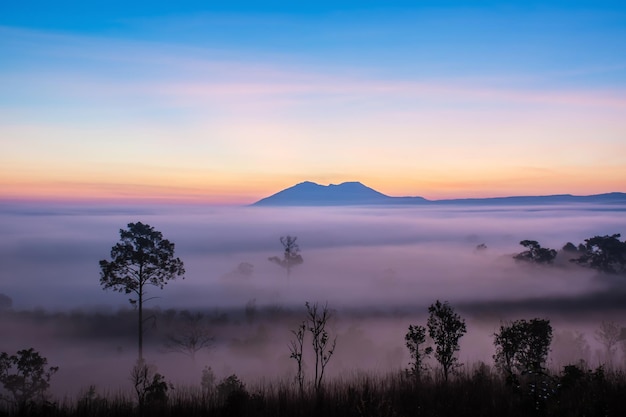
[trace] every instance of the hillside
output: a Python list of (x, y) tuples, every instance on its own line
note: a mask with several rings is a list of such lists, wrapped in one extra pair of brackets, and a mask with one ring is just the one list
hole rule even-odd
[(422, 197), (395, 197), (386, 195), (359, 182), (346, 182), (339, 184), (322, 185), (309, 181), (305, 181), (271, 195), (252, 204), (252, 206), (335, 206), (378, 205), (454, 204), (471, 205), (535, 205), (581, 203), (598, 204), (626, 204), (626, 193), (617, 192), (585, 196), (578, 196), (567, 194), (540, 196), (519, 196), (484, 198), (449, 199), (441, 200), (428, 200)]

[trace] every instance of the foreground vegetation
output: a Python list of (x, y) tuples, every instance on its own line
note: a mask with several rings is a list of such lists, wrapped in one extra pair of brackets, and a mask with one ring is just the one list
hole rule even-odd
[[(468, 332), (465, 321), (448, 302), (435, 301), (429, 308), (426, 326), (410, 324), (404, 339), (412, 361), (408, 370), (385, 375), (371, 374), (325, 379), (325, 370), (337, 347), (336, 329), (332, 329), (333, 313), (326, 304), (306, 303), (306, 316), (290, 332), (289, 356), (298, 368), (295, 379), (281, 379), (248, 388), (234, 373), (217, 383), (210, 366), (203, 370), (200, 388), (173, 385), (152, 365), (144, 360), (144, 323), (162, 321), (165, 329), (163, 346), (167, 352), (184, 353), (195, 366), (197, 354), (212, 347), (216, 337), (210, 325), (224, 325), (229, 317), (221, 315), (210, 318), (199, 312), (175, 311), (153, 314), (144, 309), (146, 286), (164, 287), (168, 281), (184, 274), (183, 262), (174, 257), (174, 246), (149, 225), (130, 223), (128, 230), (120, 230), (121, 241), (111, 249), (111, 260), (100, 260), (102, 287), (134, 296), (129, 301), (137, 310), (138, 359), (128, 374), (134, 394), (100, 394), (93, 385), (76, 399), (53, 399), (47, 394), (51, 378), (59, 370), (32, 348), (19, 350), (13, 356), (3, 351), (0, 355), (0, 417), (17, 415), (46, 416), (206, 416), (503, 416), (624, 416), (626, 411), (623, 395), (626, 390), (626, 374), (610, 365), (617, 345), (626, 339), (617, 324), (605, 322), (595, 338), (605, 346), (609, 368), (590, 369), (583, 360), (556, 370), (548, 370), (547, 362), (554, 333), (549, 320), (538, 318), (501, 322), (499, 332), (494, 334), (494, 369), (484, 363), (468, 367), (459, 362), (460, 339)], [(603, 274), (623, 276), (626, 271), (626, 244), (617, 235), (589, 238), (577, 248), (569, 242), (563, 249), (569, 261), (592, 268)], [(525, 240), (519, 243), (528, 250), (514, 256), (515, 260), (539, 264), (552, 264), (558, 254), (556, 250), (541, 247), (537, 241)], [(284, 258), (268, 258), (288, 270), (302, 261), (294, 236), (280, 239), (285, 250)], [(249, 328), (260, 318), (253, 299), (246, 305), (245, 320)], [(244, 343), (235, 338), (232, 347), (247, 345), (257, 357), (260, 344), (251, 339)], [(89, 326), (106, 339), (107, 326)], [(273, 326), (279, 317), (293, 323), (279, 311), (273, 311)], [(22, 315), (11, 311), (9, 301), (4, 319)], [(433, 368), (425, 361), (432, 355), (438, 364)], [(305, 380), (304, 366), (307, 361), (312, 366)], [(268, 339), (268, 332), (261, 323), (259, 333)], [(83, 318), (80, 314), (72, 314), (71, 321)], [(487, 245), (481, 244), (475, 249), (484, 250)], [(362, 349), (355, 344), (353, 354)]]
[[(131, 389), (115, 393), (102, 391), (96, 386), (85, 387), (76, 398), (57, 398), (47, 393), (51, 377), (58, 368), (48, 366), (47, 360), (31, 349), (0, 357), (0, 381), (6, 389), (12, 385), (20, 395), (13, 401), (0, 401), (0, 416), (296, 416), (595, 416), (626, 416), (626, 403), (622, 400), (626, 389), (626, 372), (609, 364), (616, 353), (620, 330), (618, 324), (604, 322), (595, 336), (604, 341), (609, 365), (591, 369), (582, 360), (558, 369), (547, 369), (546, 361), (552, 340), (552, 329), (548, 319), (503, 321), (492, 342), (496, 348), (493, 363), (460, 364), (457, 359), (458, 340), (465, 332), (464, 320), (448, 304), (437, 301), (429, 309), (431, 314), (426, 326), (410, 325), (405, 340), (411, 359), (408, 369), (384, 374), (354, 374), (322, 379), (309, 368), (306, 377), (299, 373), (294, 377), (276, 378), (254, 383), (257, 379), (243, 381), (233, 374), (218, 381), (210, 367), (205, 367), (198, 385), (172, 384), (152, 366), (140, 361), (119, 375)], [(303, 356), (313, 365), (315, 358), (327, 362), (332, 355), (320, 345), (305, 346), (316, 339), (313, 335), (292, 346), (290, 359), (294, 367)], [(328, 313), (325, 306), (307, 305), (308, 316), (292, 334), (297, 339), (300, 328), (311, 334)], [(180, 328), (185, 323), (200, 316), (170, 313), (173, 328)], [(327, 340), (334, 351), (334, 338), (321, 327), (322, 340)], [(275, 322), (281, 315), (274, 312), (263, 319)], [(213, 324), (224, 324), (228, 321), (217, 315)], [(296, 318), (283, 317), (285, 325)], [(424, 361), (430, 356), (439, 364)], [(264, 315), (255, 315), (253, 321), (261, 320)], [(0, 389), (0, 399), (9, 399)], [(54, 318), (69, 320), (68, 315)], [(15, 312), (4, 317), (21, 315)]]
[[(357, 376), (329, 381), (319, 392), (312, 385), (300, 393), (297, 384), (281, 383), (267, 383), (250, 389), (233, 376), (207, 391), (189, 388), (170, 389), (169, 396), (155, 397), (147, 402), (142, 414), (131, 397), (99, 395), (93, 387), (85, 392), (76, 402), (45, 403), (22, 410), (23, 415), (42, 416), (132, 416), (142, 415), (160, 416), (415, 416), (626, 416), (626, 406), (623, 395), (626, 390), (626, 375), (621, 372), (606, 372), (601, 368), (590, 370), (579, 364), (566, 367), (558, 374), (525, 375), (517, 386), (509, 384), (486, 365), (480, 364), (471, 371), (458, 374), (447, 382), (441, 378), (427, 378), (419, 381), (405, 373), (382, 376)], [(19, 415), (18, 409), (3, 409), (1, 416)]]

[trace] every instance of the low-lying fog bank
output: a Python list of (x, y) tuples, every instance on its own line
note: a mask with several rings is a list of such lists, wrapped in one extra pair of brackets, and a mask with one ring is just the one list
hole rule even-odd
[[(297, 306), (307, 299), (327, 300), (336, 306), (366, 306), (425, 305), (437, 297), (458, 301), (517, 299), (540, 296), (575, 296), (606, 289), (604, 282), (592, 278), (594, 274), (563, 261), (550, 270), (520, 266), (510, 256), (524, 249), (518, 243), (524, 239), (538, 240), (544, 247), (559, 249), (568, 241), (577, 244), (592, 236), (626, 232), (626, 219), (624, 206), (563, 206), (479, 208), (475, 207), (381, 208), (288, 208), (274, 209), (243, 207), (229, 208), (178, 207), (115, 209), (40, 207), (0, 206), (0, 228), (3, 238), (0, 244), (0, 291), (13, 299), (15, 308), (69, 309), (127, 305), (127, 296), (103, 291), (99, 284), (99, 259), (109, 259), (110, 248), (119, 240), (119, 229), (137, 220), (151, 225), (176, 245), (176, 254), (184, 261), (187, 272), (184, 280), (172, 281), (164, 291), (154, 290), (150, 294), (162, 308), (202, 308), (238, 306), (252, 298), (261, 303)], [(304, 262), (295, 268), (290, 279), (280, 267), (268, 261), (269, 256), (283, 256), (279, 236), (297, 236)], [(240, 266), (243, 262), (251, 266), (242, 273)], [(487, 246), (486, 250), (475, 250), (481, 242)]]
[[(233, 374), (252, 386), (263, 381), (293, 381), (296, 371), (296, 362), (290, 358), (289, 343), (295, 339), (293, 332), (305, 317), (306, 308), (286, 309), (277, 306), (259, 306), (250, 303), (238, 309), (205, 311), (200, 320), (192, 323), (180, 310), (146, 310), (146, 317), (153, 317), (145, 333), (144, 356), (176, 387), (200, 387), (202, 371), (207, 365), (211, 367), (218, 381)], [(12, 353), (31, 346), (48, 358), (49, 364), (61, 367), (53, 379), (52, 392), (59, 397), (75, 397), (92, 384), (101, 392), (132, 392), (129, 374), (137, 356), (136, 310), (122, 310), (108, 313), (49, 313), (38, 311), (0, 312), (0, 333), (12, 336), (2, 340), (0, 350)], [(507, 320), (539, 318), (549, 318), (554, 334), (548, 365), (553, 371), (583, 359), (589, 366), (608, 365), (622, 368), (626, 363), (626, 343), (616, 343), (610, 358), (597, 334), (603, 321), (613, 322), (622, 327), (626, 324), (625, 310), (595, 312), (584, 316), (533, 311), (469, 311), (453, 305), (467, 324), (467, 334), (461, 338), (459, 361), (465, 365), (460, 370), (471, 370), (481, 362), (492, 366), (494, 353), (493, 336)], [(361, 373), (385, 374), (409, 368), (410, 357), (404, 340), (409, 324), (426, 326), (427, 312), (409, 310), (354, 312), (335, 310), (327, 327), (330, 337), (337, 338), (336, 350), (327, 367), (327, 378), (348, 377)], [(193, 356), (181, 353), (170, 340), (189, 335), (195, 325), (210, 340), (208, 347), (199, 349)], [(310, 379), (314, 365), (310, 336), (306, 335), (304, 351), (305, 373)], [(438, 366), (433, 357), (427, 361), (433, 370)], [(426, 345), (434, 345), (430, 339)]]
[[(626, 232), (626, 206), (465, 207), (359, 208), (238, 208), (168, 207), (117, 209), (4, 205), (0, 207), (0, 292), (12, 298), (12, 309), (0, 313), (1, 338), (0, 351), (14, 352), (20, 348), (34, 347), (61, 369), (53, 380), (54, 393), (74, 395), (91, 384), (114, 390), (129, 388), (128, 375), (136, 355), (136, 312), (130, 309), (127, 295), (101, 289), (99, 259), (109, 259), (110, 248), (119, 240), (119, 229), (138, 221), (149, 224), (176, 245), (176, 254), (185, 264), (185, 279), (170, 282), (163, 291), (150, 286), (147, 297), (158, 297), (147, 304), (158, 319), (146, 331), (146, 356), (173, 383), (199, 385), (202, 367), (210, 365), (219, 379), (234, 373), (246, 381), (267, 378), (292, 378), (296, 370), (288, 348), (292, 333), (305, 314), (304, 302), (327, 302), (336, 315), (329, 327), (337, 339), (337, 350), (328, 367), (328, 377), (361, 371), (386, 372), (407, 368), (409, 359), (403, 339), (409, 324), (426, 324), (427, 307), (436, 300), (448, 300), (467, 321), (468, 332), (461, 342), (460, 360), (469, 366), (479, 361), (492, 364), (493, 334), (504, 320), (539, 317), (550, 319), (555, 330), (551, 366), (583, 359), (594, 365), (607, 360), (594, 334), (602, 320), (626, 325), (626, 279), (610, 279), (570, 262), (562, 252), (550, 267), (516, 262), (511, 256), (525, 249), (518, 244), (523, 239), (537, 240), (543, 247), (561, 249), (566, 242), (580, 243), (593, 236)], [(179, 353), (166, 352), (165, 339), (185, 326), (185, 320), (171, 308), (205, 312), (204, 322), (215, 339), (211, 348), (200, 351), (194, 361)], [(304, 262), (294, 267), (290, 274), (267, 258), (282, 255), (281, 236), (296, 236)], [(618, 350), (614, 364), (622, 364), (625, 359)]]

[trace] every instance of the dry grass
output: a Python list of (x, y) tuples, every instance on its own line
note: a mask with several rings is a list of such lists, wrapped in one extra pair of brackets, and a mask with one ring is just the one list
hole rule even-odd
[[(484, 365), (475, 367), (473, 371), (458, 375), (447, 383), (427, 376), (419, 382), (403, 374), (380, 376), (358, 374), (329, 381), (319, 393), (310, 387), (301, 393), (296, 385), (281, 381), (266, 382), (221, 396), (215, 391), (204, 395), (198, 387), (178, 387), (170, 391), (167, 403), (148, 404), (143, 414), (147, 416), (242, 416), (293, 417), (332, 416), (351, 417), (434, 416), (474, 417), (531, 416), (626, 416), (624, 396), (626, 392), (626, 375), (619, 371), (607, 373), (602, 370), (586, 370), (579, 367), (554, 375), (534, 375), (522, 377), (519, 386), (511, 386)], [(87, 389), (82, 398), (72, 403), (67, 401), (33, 407), (24, 413), (30, 416), (90, 416), (97, 417), (136, 416), (140, 414), (131, 396), (116, 394), (107, 398)], [(4, 409), (0, 415), (5, 416), (19, 415), (17, 410)]]

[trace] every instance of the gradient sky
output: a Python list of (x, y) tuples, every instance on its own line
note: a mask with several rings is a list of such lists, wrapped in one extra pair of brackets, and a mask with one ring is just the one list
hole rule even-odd
[(626, 190), (626, 7), (617, 2), (588, 1), (536, 2), (365, 1), (261, 2), (108, 1), (97, 7), (86, 1), (0, 1), (0, 199), (146, 200), (191, 201), (225, 204), (249, 203), (306, 179), (324, 184), (358, 180), (389, 195), (418, 195), (433, 199), (443, 198), (565, 193), (588, 194)]

